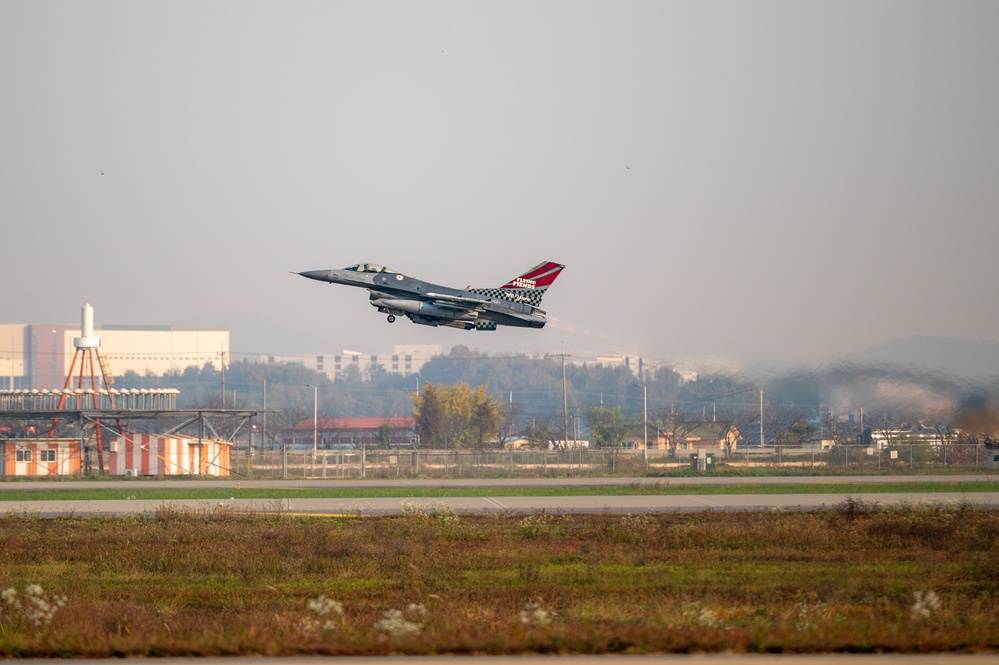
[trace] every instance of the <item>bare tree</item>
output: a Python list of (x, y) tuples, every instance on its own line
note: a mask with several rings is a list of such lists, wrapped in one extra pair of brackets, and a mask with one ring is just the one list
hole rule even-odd
[(666, 436), (668, 450), (671, 446), (674, 451), (686, 440), (685, 436), (692, 431), (702, 422), (700, 418), (696, 418), (671, 402), (667, 404), (662, 404), (655, 410), (652, 425)]
[(280, 410), (268, 412), (274, 426), (268, 430), (268, 437), (281, 448), (290, 443), (291, 435), (291, 429), (297, 424), (312, 416), (312, 410), (303, 403), (293, 403)]
[(898, 444), (899, 434), (905, 426), (904, 420), (892, 412), (883, 412), (879, 415), (869, 417), (868, 421), (872, 433), (877, 434), (879, 439), (884, 442), (885, 447), (890, 447)]
[(848, 422), (841, 420), (833, 413), (825, 413), (822, 417), (821, 424), (823, 433), (833, 440), (837, 445), (841, 445), (856, 442), (859, 431), (859, 424), (852, 422)]
[(498, 439), (501, 447), (517, 436), (515, 425), (523, 409), (522, 404), (509, 402), (503, 405), (499, 426)]
[[(751, 428), (759, 424), (759, 413), (757, 409), (740, 406), (733, 407), (723, 407), (719, 415), (721, 420), (729, 422), (736, 431), (740, 437)], [(726, 452), (731, 453), (731, 443), (726, 441)]]
[[(316, 423), (318, 440), (317, 447), (327, 449), (338, 439), (340, 438), (346, 428), (346, 424), (342, 419), (328, 416), (319, 415), (317, 425)], [(384, 424), (379, 427), (379, 440), (381, 441), (384, 437), (381, 429), (388, 426)], [(389, 428), (389, 437), (391, 434), (391, 428)]]
[(764, 426), (771, 431), (772, 443), (778, 455), (778, 463), (782, 463), (782, 456), (783, 448), (787, 441), (789, 432), (794, 427), (805, 420), (806, 414), (805, 410), (798, 407), (774, 404), (769, 404), (764, 409)]
[(533, 419), (524, 432), (527, 439), (529, 447), (537, 449), (547, 450), (553, 442), (557, 445), (561, 445), (561, 441), (555, 441), (560, 430), (560, 426), (556, 424), (556, 419), (553, 417), (539, 417)]

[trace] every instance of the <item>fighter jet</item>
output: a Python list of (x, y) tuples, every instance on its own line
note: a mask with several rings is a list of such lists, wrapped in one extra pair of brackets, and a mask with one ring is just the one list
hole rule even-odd
[(543, 295), (565, 267), (561, 264), (546, 260), (498, 288), (474, 288), (458, 289), (441, 286), (416, 279), (374, 263), (360, 263), (341, 269), (305, 271), (296, 274), (315, 280), (369, 289), (369, 303), (387, 316), (388, 322), (393, 323), (398, 316), (405, 316), (418, 325), (445, 326), (468, 330), (495, 330), (499, 325), (534, 328), (543, 328), (547, 321), (546, 312), (539, 308)]

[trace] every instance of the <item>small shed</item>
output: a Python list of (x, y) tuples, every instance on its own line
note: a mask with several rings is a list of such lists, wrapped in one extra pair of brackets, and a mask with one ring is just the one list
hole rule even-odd
[(230, 446), (228, 442), (177, 436), (161, 436), (150, 434), (125, 434), (111, 440), (108, 445), (108, 470), (111, 475), (136, 476), (191, 475), (229, 476), (230, 462)]
[(81, 450), (80, 441), (76, 439), (8, 439), (0, 440), (0, 476), (63, 476), (76, 475), (81, 472)]
[(986, 449), (987, 459), (987, 468), (992, 470), (999, 469), (999, 440), (990, 436), (984, 436), (984, 445)]

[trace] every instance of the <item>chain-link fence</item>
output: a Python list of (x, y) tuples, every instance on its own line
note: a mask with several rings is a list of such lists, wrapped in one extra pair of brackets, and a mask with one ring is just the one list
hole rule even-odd
[(461, 451), (364, 449), (345, 451), (317, 450), (314, 456), (312, 450), (256, 451), (248, 458), (245, 448), (231, 453), (232, 474), (268, 477), (317, 478), (472, 477), (553, 477), (643, 473), (646, 467), (643, 455), (618, 449), (555, 451)]
[[(250, 456), (244, 446), (230, 454), (231, 474), (235, 476), (318, 479), (418, 477), (422, 478), (559, 477), (619, 475), (630, 476), (689, 471), (696, 468), (691, 459), (696, 451), (648, 450), (618, 449), (467, 451), (359, 449), (353, 450), (254, 450)], [(911, 471), (950, 468), (985, 469), (989, 464), (989, 459), (999, 453), (974, 444), (932, 444), (922, 442), (879, 449), (855, 445), (835, 446), (831, 448), (807, 447), (778, 449), (770, 447), (731, 451), (711, 450), (716, 470), (760, 467), (781, 468), (813, 468), (832, 472), (886, 470)]]

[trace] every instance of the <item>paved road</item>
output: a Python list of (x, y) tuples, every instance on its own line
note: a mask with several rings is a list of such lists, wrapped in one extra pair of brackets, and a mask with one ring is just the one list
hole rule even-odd
[(671, 487), (693, 485), (828, 484), (832, 483), (881, 484), (916, 482), (952, 482), (957, 483), (999, 481), (999, 474), (983, 473), (958, 475), (879, 476), (865, 475), (843, 476), (709, 477), (590, 477), (568, 478), (509, 478), (479, 479), (475, 478), (441, 479), (382, 478), (378, 479), (292, 479), (279, 480), (207, 479), (188, 480), (132, 479), (89, 481), (51, 481), (41, 480), (0, 482), (0, 499), (5, 491), (67, 489), (96, 489), (121, 488), (151, 489), (160, 488), (235, 488), (239, 487), (272, 488), (292, 488), (437, 487), (520, 487), (543, 486), (655, 485)]
[(134, 499), (117, 500), (0, 502), (0, 514), (23, 514), (42, 517), (145, 514), (150, 515), (166, 508), (203, 514), (224, 511), (243, 513), (277, 513), (327, 515), (351, 514), (368, 515), (401, 513), (405, 506), (421, 506), (425, 511), (444, 510), (473, 513), (529, 513), (541, 511), (572, 513), (628, 513), (697, 511), (808, 510), (834, 506), (850, 498), (873, 504), (889, 505), (929, 503), (934, 504), (956, 504), (964, 502), (976, 506), (999, 510), (999, 493), (913, 493), (738, 495), (674, 495), (668, 496), (640, 495), (587, 497), (479, 497), (437, 498), (296, 499), (164, 500), (151, 501)]
[(239, 499), (239, 487), (287, 487), (292, 495), (297, 487), (464, 487), (615, 484), (620, 485), (666, 483), (680, 485), (703, 484), (751, 484), (792, 482), (812, 484), (852, 482), (871, 483), (935, 480), (968, 482), (993, 478), (988, 476), (892, 477), (852, 477), (812, 477), (757, 479), (684, 478), (664, 479), (628, 478), (456, 480), (272, 481), (131, 481), (33, 482), (0, 484), (0, 499), (6, 489), (78, 489), (92, 487), (121, 489), (126, 494), (130, 489), (205, 487), (233, 489), (232, 499), (217, 500), (144, 500), (136, 498), (107, 500), (0, 501), (0, 514), (29, 514), (43, 517), (142, 514), (152, 514), (167, 508), (198, 513), (235, 512), (331, 515), (336, 514), (393, 514), (402, 512), (406, 506), (419, 506), (426, 510), (446, 510), (475, 513), (527, 513), (540, 511), (586, 513), (629, 513), (713, 510), (734, 511), (765, 510), (808, 510), (834, 506), (850, 498), (868, 503), (887, 505), (930, 503), (965, 503), (999, 510), (999, 492), (977, 492), (810, 494), (652, 495), (525, 497), (498, 496), (490, 497), (327, 499), (304, 498), (260, 499)]

